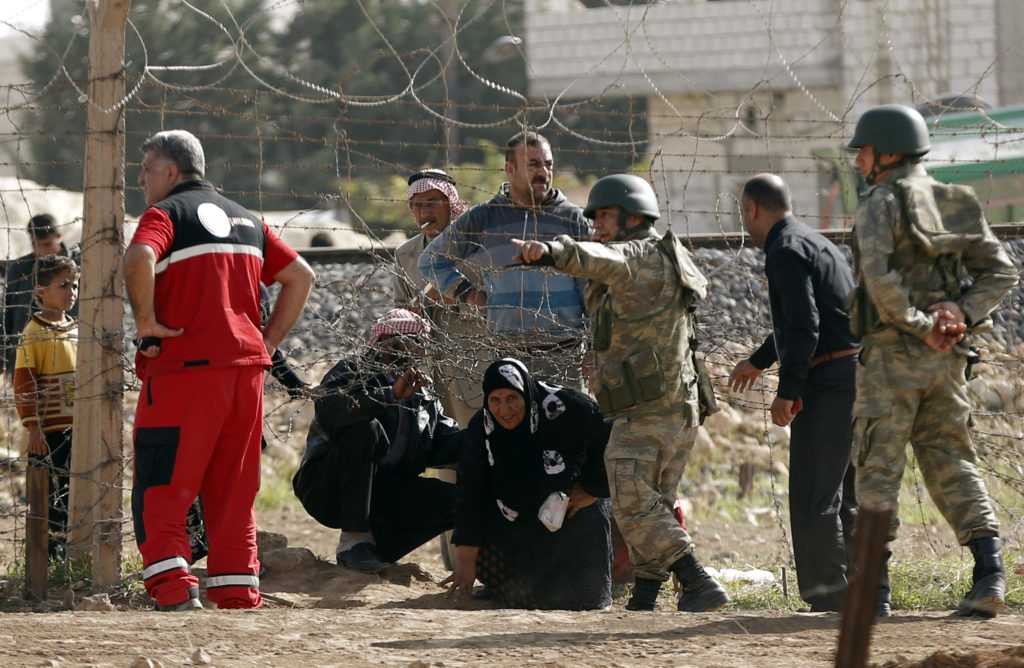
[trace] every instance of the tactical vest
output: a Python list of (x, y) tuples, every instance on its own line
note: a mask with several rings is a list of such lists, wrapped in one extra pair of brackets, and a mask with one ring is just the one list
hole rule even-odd
[[(887, 187), (900, 203), (902, 224), (895, 231), (897, 238), (912, 240), (915, 257), (905, 263), (919, 262), (931, 264), (935, 269), (927, 281), (904, 276), (904, 284), (911, 304), (922, 310), (939, 301), (958, 299), (965, 290), (962, 254), (966, 247), (983, 239), (985, 226), (982, 208), (974, 192), (970, 187), (939, 182), (929, 177), (899, 178)], [(847, 309), (850, 315), (852, 332), (856, 339), (885, 327), (866, 289), (860, 270), (860, 252), (855, 233), (852, 243), (854, 266), (859, 283), (848, 299)], [(981, 323), (974, 323), (971, 330), (978, 331)]]
[[(592, 284), (593, 292), (589, 301), (592, 320), (593, 346), (597, 361), (595, 392), (601, 410), (607, 417), (622, 414), (654, 414), (680, 410), (688, 400), (694, 399), (692, 387), (697, 371), (698, 362), (693, 354), (694, 340), (693, 312), (695, 296), (705, 296), (707, 281), (671, 230), (658, 241), (656, 250), (672, 268), (671, 285), (665, 285), (652, 302), (650, 294), (631, 294), (625, 289), (616, 290), (617, 303), (608, 286)], [(717, 410), (711, 390), (709, 415)], [(711, 389), (708, 381), (703, 390)]]

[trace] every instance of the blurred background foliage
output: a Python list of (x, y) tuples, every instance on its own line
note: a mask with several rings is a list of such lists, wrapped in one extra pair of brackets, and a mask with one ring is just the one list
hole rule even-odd
[[(228, 195), (259, 211), (333, 206), (377, 230), (410, 229), (412, 222), (401, 203), (405, 175), (425, 166), (439, 166), (457, 174), (464, 198), (475, 204), (492, 196), (504, 176), (501, 145), (524, 125), (539, 126), (554, 146), (559, 188), (576, 181), (574, 174), (628, 170), (640, 156), (632, 137), (645, 137), (645, 101), (628, 98), (559, 101), (559, 116), (551, 121), (549, 100), (528, 100), (519, 91), (527, 90), (522, 1), (446, 0), (310, 0), (285, 13), (264, 0), (228, 0), (187, 5), (179, 0), (132, 0), (127, 38), (128, 112), (127, 212), (138, 215), (145, 204), (134, 186), (141, 140), (158, 130), (181, 127), (201, 137), (207, 154), (208, 178)], [(24, 162), (25, 178), (74, 190), (82, 189), (87, 93), (89, 19), (82, 0), (51, 0), (52, 12), (41, 38), (22, 60), (28, 89), (38, 107), (26, 116), (23, 133), (31, 159)], [(613, 141), (605, 149), (589, 140)]]

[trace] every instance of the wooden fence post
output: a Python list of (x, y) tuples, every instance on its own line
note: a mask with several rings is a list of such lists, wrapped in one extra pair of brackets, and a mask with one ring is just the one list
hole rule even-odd
[(861, 507), (858, 512), (855, 527), (852, 559), (853, 563), (843, 604), (841, 623), (835, 662), (836, 668), (862, 668), (866, 665), (870, 643), (871, 633), (877, 614), (878, 588), (883, 561), (883, 554), (891, 511), (887, 509), (881, 510)]
[(49, 484), (49, 469), (45, 464), (36, 462), (30, 456), (26, 474), (26, 491), (28, 499), (28, 508), (26, 520), (25, 571), (26, 598), (34, 598), (41, 601), (47, 601), (49, 516), (48, 508)]
[(93, 587), (106, 590), (120, 583), (123, 507), (123, 326), (124, 320), (122, 268), (125, 172), (124, 162), (125, 148), (125, 28), (131, 0), (90, 0), (87, 5), (90, 22), (87, 140), (85, 158), (82, 257), (76, 403), (72, 455), (72, 480), (69, 525), (69, 554), (79, 556), (91, 548)]

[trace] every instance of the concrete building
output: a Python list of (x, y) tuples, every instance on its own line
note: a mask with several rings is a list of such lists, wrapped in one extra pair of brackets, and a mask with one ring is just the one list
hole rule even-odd
[(653, 5), (625, 0), (587, 0), (588, 7), (578, 0), (526, 0), (525, 42), (532, 98), (576, 99), (614, 92), (648, 99), (648, 153), (652, 158), (651, 176), (673, 229), (679, 233), (739, 230), (735, 197), (746, 178), (760, 170), (781, 173), (792, 187), (798, 214), (812, 224), (837, 226), (839, 209), (827, 164), (811, 155), (814, 149), (838, 150), (851, 136), (855, 121), (867, 107), (893, 102), (919, 106), (947, 93), (978, 96), (994, 106), (1024, 102), (1024, 4), (1016, 0), (700, 0), (671, 0)]

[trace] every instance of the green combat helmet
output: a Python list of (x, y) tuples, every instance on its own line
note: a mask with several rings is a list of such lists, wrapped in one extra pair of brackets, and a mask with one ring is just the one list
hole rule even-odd
[(650, 184), (641, 177), (628, 174), (614, 174), (600, 178), (590, 191), (587, 205), (584, 210), (584, 216), (593, 219), (597, 209), (618, 206), (622, 208), (623, 213), (641, 215), (652, 219), (659, 219), (660, 213), (656, 196)]
[(848, 145), (849, 149), (857, 149), (870, 144), (876, 154), (899, 154), (910, 157), (920, 157), (927, 153), (931, 147), (927, 125), (919, 112), (910, 107), (897, 104), (877, 106), (868, 110), (858, 120), (854, 135)]

